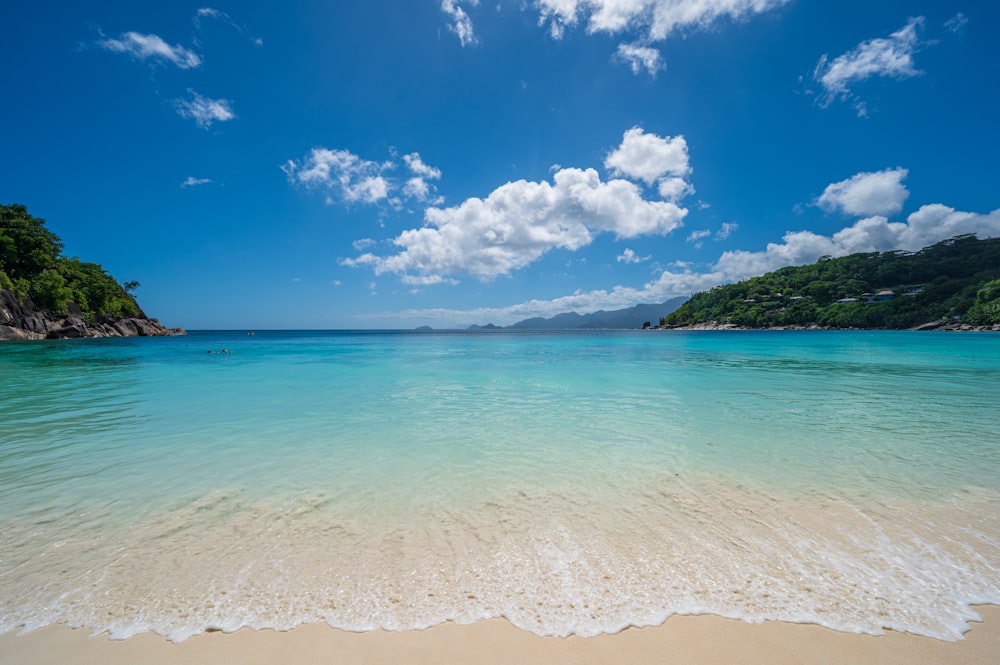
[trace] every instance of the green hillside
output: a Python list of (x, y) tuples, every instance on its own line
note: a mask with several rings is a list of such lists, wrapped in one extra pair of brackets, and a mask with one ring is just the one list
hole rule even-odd
[(54, 313), (64, 313), (74, 304), (78, 307), (82, 316), (88, 323), (108, 317), (123, 317), (141, 315), (141, 311), (129, 291), (138, 286), (137, 282), (119, 283), (98, 265), (62, 255), (63, 244), (60, 238), (46, 227), (44, 219), (32, 217), (24, 205), (0, 205), (0, 288), (14, 292), (19, 298), (30, 297), (39, 305)]
[(839, 258), (822, 257), (813, 265), (788, 267), (734, 284), (724, 285), (695, 295), (678, 309), (661, 320), (661, 325), (669, 327), (688, 326), (713, 322), (751, 328), (816, 325), (830, 328), (903, 329), (946, 318), (960, 317), (963, 323), (986, 325), (1000, 323), (1000, 238), (981, 240), (972, 234), (955, 237), (913, 253), (902, 251), (861, 253)]

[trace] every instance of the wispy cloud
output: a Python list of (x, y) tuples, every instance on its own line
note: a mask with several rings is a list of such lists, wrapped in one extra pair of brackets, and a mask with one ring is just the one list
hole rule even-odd
[(950, 32), (954, 33), (958, 33), (962, 31), (969, 21), (965, 13), (959, 12), (944, 23), (944, 28)]
[[(462, 7), (460, 0), (442, 0), (441, 5), (441, 9), (450, 19), (449, 29), (457, 35), (462, 46), (475, 45), (478, 41), (471, 19)], [(478, 6), (478, 0), (465, 0), (467, 5), (474, 6)]]
[(171, 45), (155, 34), (143, 34), (135, 32), (127, 32), (116, 39), (105, 39), (97, 41), (97, 45), (106, 50), (126, 54), (138, 60), (150, 60), (171, 63), (182, 69), (189, 69), (199, 67), (202, 63), (200, 56), (191, 50), (179, 45)]
[(204, 97), (193, 90), (188, 89), (191, 99), (177, 99), (173, 101), (178, 114), (185, 118), (192, 119), (200, 128), (207, 129), (215, 122), (223, 122), (233, 120), (236, 116), (232, 109), (230, 102), (226, 99), (213, 99)]
[(206, 178), (197, 178), (192, 176), (188, 176), (181, 184), (181, 188), (185, 188), (207, 184), (214, 182), (210, 179)]
[(818, 98), (824, 108), (837, 99), (852, 101), (860, 117), (867, 116), (867, 105), (851, 90), (853, 86), (872, 77), (903, 79), (916, 76), (922, 73), (915, 67), (914, 56), (924, 45), (919, 36), (925, 21), (922, 16), (909, 19), (903, 27), (886, 38), (878, 38), (864, 41), (851, 50), (831, 60), (828, 55), (823, 55), (814, 69), (814, 78), (822, 87), (825, 93)]
[(723, 240), (729, 238), (729, 236), (739, 228), (739, 224), (734, 222), (726, 222), (721, 225), (720, 229), (716, 232), (715, 237), (716, 240)]
[(252, 36), (246, 26), (236, 23), (228, 13), (209, 7), (204, 7), (197, 10), (193, 19), (196, 27), (202, 29), (201, 20), (204, 18), (209, 18), (221, 21), (230, 26), (240, 34), (248, 39), (255, 45), (259, 47), (263, 46), (263, 40), (259, 37)]

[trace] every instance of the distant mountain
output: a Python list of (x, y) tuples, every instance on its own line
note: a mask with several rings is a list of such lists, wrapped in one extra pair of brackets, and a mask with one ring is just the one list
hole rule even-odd
[(509, 329), (545, 330), (566, 329), (640, 329), (646, 321), (656, 325), (664, 317), (675, 310), (689, 299), (686, 297), (677, 297), (660, 304), (642, 304), (629, 308), (611, 311), (602, 310), (582, 315), (575, 312), (562, 313), (550, 318), (537, 317), (526, 319), (508, 326)]

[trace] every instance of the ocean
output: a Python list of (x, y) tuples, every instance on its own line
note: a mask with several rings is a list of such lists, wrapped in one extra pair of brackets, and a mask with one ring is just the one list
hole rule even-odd
[(287, 629), (313, 621), (352, 631), (420, 629), (448, 621), (464, 623), (499, 617), (539, 635), (594, 635), (661, 623), (674, 614), (711, 614), (751, 621), (782, 620), (875, 635), (887, 629), (957, 640), (977, 616), (969, 605), (1000, 602), (1000, 334), (800, 331), (404, 332), (193, 332), (185, 337), (0, 343), (0, 632), (62, 623), (119, 639), (149, 630), (177, 641), (208, 630)]

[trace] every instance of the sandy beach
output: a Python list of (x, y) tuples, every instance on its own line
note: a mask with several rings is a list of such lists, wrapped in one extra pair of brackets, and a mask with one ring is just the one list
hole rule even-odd
[(233, 634), (206, 633), (176, 644), (151, 633), (122, 641), (110, 641), (103, 635), (91, 639), (88, 631), (55, 626), (18, 636), (14, 631), (0, 635), (0, 665), (27, 665), (55, 663), (78, 665), (140, 663), (151, 665), (172, 663), (199, 664), (329, 663), (348, 664), (431, 663), (494, 664), (515, 662), (528, 664), (585, 663), (677, 663), (766, 665), (825, 664), (925, 665), (951, 663), (992, 665), (1000, 660), (1000, 606), (975, 607), (984, 621), (973, 623), (964, 640), (953, 642), (890, 632), (882, 636), (866, 636), (833, 631), (816, 626), (772, 622), (756, 624), (710, 616), (674, 616), (663, 625), (592, 638), (544, 638), (515, 628), (502, 619), (462, 626), (447, 623), (424, 631), (351, 633), (320, 625), (305, 625), (288, 632), (241, 630)]

